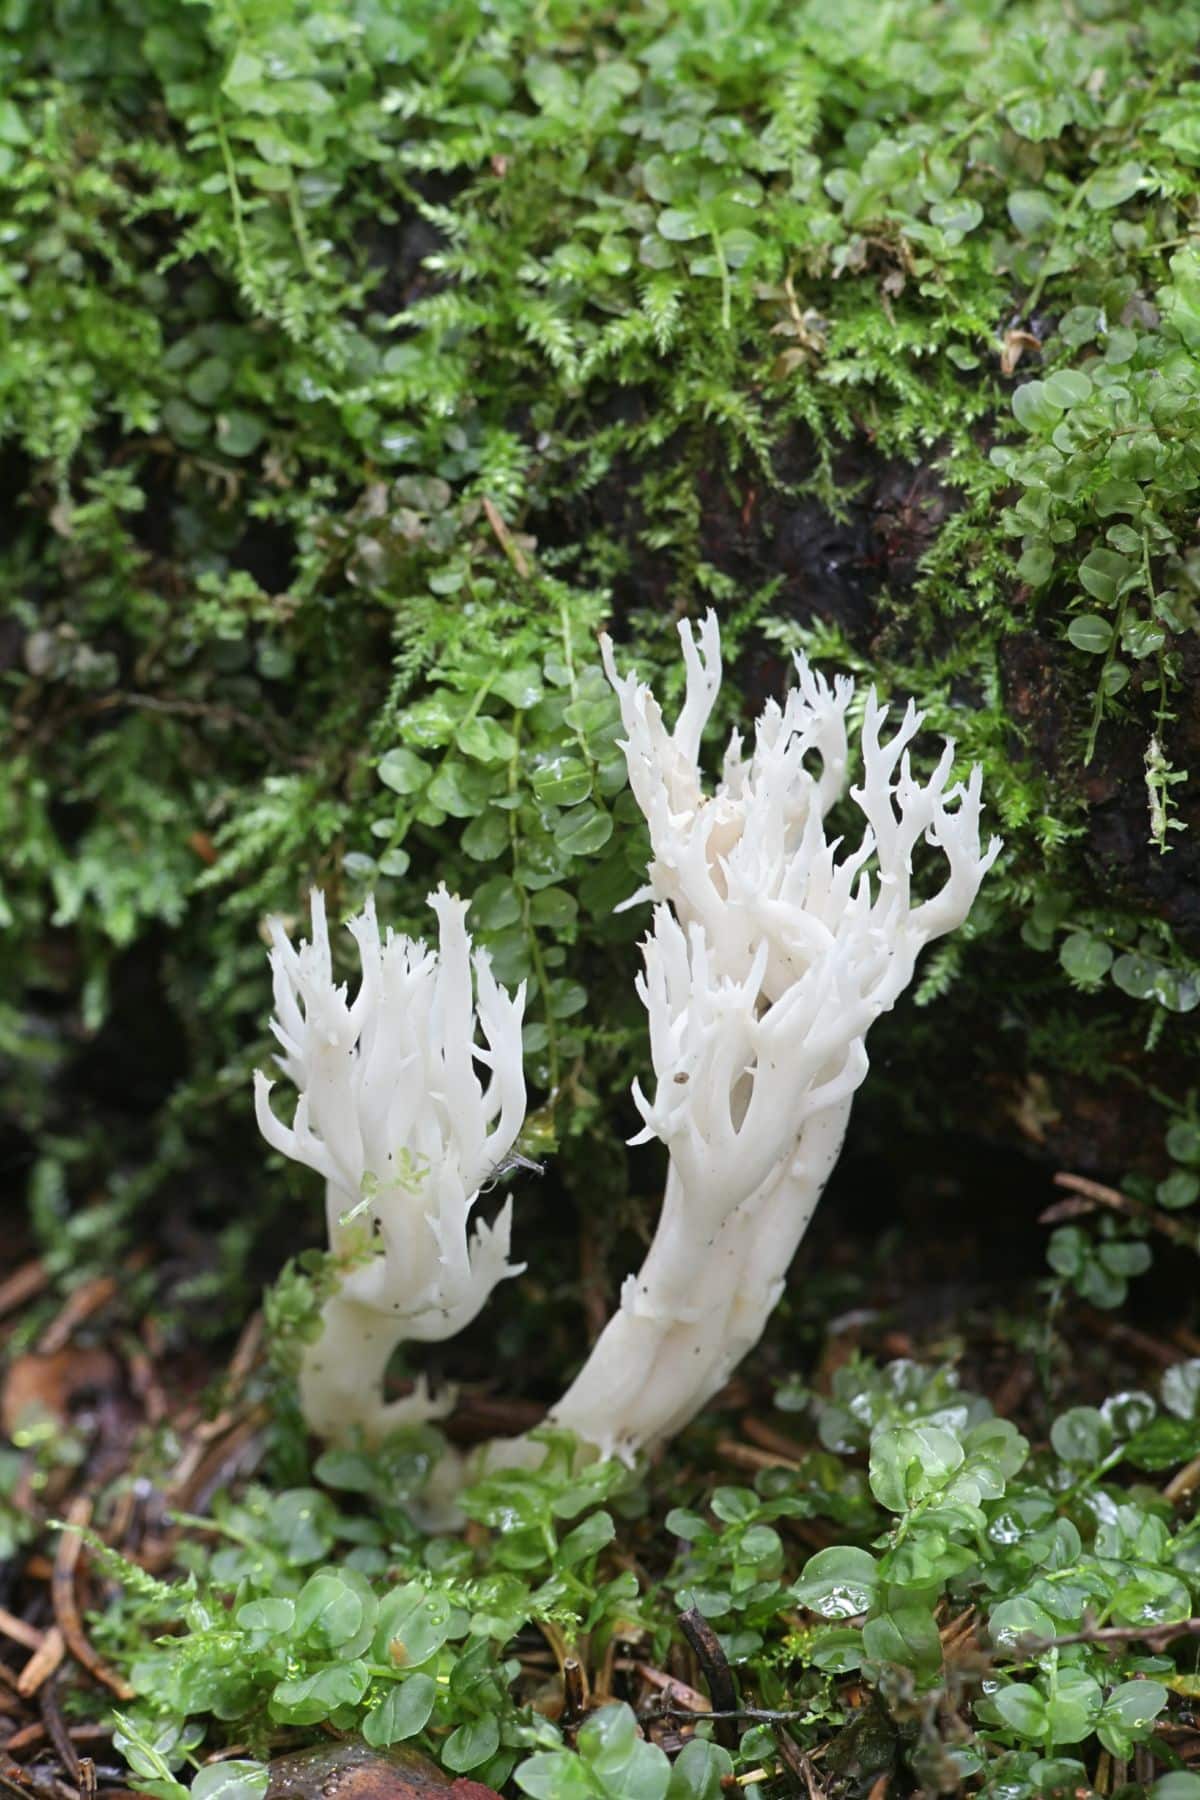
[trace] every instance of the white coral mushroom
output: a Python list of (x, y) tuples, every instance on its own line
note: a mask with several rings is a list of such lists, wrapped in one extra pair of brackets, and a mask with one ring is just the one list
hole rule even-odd
[[(906, 749), (922, 721), (911, 705), (890, 742), (880, 738), (887, 711), (869, 694), (861, 736), (863, 778), (850, 793), (866, 821), (859, 844), (849, 851), (825, 833), (825, 818), (844, 787), (847, 766), (846, 717), (853, 685), (840, 679), (832, 689), (797, 658), (798, 687), (763, 711), (749, 759), (734, 734), (715, 793), (706, 796), (699, 766), (700, 739), (720, 687), (720, 650), (716, 619), (710, 612), (696, 642), (689, 625), (679, 627), (688, 677), (686, 699), (673, 733), (648, 687), (616, 672), (610, 643), (601, 640), (605, 664), (621, 704), (631, 785), (649, 823), (653, 851), (648, 892), (659, 904), (640, 990), (648, 1009), (656, 1088), (652, 1102), (634, 1090), (647, 1132), (665, 1142), (671, 1158), (660, 1224), (641, 1270), (624, 1285), (620, 1307), (552, 1418), (610, 1453), (630, 1454), (669, 1435), (702, 1407), (761, 1333), (842, 1144), (853, 1094), (867, 1073), (866, 1032), (909, 984), (923, 944), (961, 924), (1000, 845), (979, 848), (980, 778), (950, 789), (951, 744), (925, 783), (913, 777)], [(913, 852), (922, 840), (946, 859), (946, 878), (929, 900), (912, 894)]]
[[(620, 703), (631, 786), (649, 826), (653, 856), (648, 887), (633, 897), (669, 901), (682, 922), (703, 924), (718, 971), (741, 979), (763, 943), (768, 947), (765, 992), (773, 998), (784, 992), (850, 923), (861, 937), (863, 906), (892, 949), (904, 942), (915, 956), (924, 944), (961, 924), (999, 848), (998, 839), (979, 849), (980, 773), (974, 770), (966, 786), (949, 787), (954, 745), (949, 740), (931, 778), (920, 784), (912, 776), (906, 749), (924, 720), (910, 703), (892, 740), (880, 739), (888, 710), (869, 692), (861, 737), (863, 780), (851, 795), (865, 816), (866, 828), (856, 849), (839, 857), (841, 842), (827, 838), (824, 820), (845, 789), (848, 760), (846, 718), (855, 687), (844, 677), (830, 685), (796, 656), (797, 683), (781, 705), (769, 700), (755, 728), (753, 751), (745, 757), (740, 733), (731, 735), (720, 780), (709, 796), (699, 765), (700, 736), (716, 702), (721, 680), (719, 629), (711, 611), (700, 626), (699, 646), (688, 621), (679, 626), (687, 674), (686, 699), (673, 732), (667, 732), (658, 702), (647, 685), (617, 673), (610, 640), (601, 639), (602, 656)], [(943, 853), (949, 866), (942, 888), (926, 902), (910, 905), (913, 850), (921, 840)], [(898, 994), (911, 977), (911, 967), (894, 988)]]
[(525, 1107), (521, 1036), (524, 990), (511, 997), (496, 983), (485, 952), (473, 952), (465, 924), (467, 905), (441, 889), (429, 897), (440, 927), (438, 950), (391, 932), (381, 939), (372, 901), (348, 924), (358, 948), (362, 976), (354, 999), (334, 981), (323, 895), (312, 893), (312, 939), (294, 948), (277, 920), (271, 925), (278, 1064), (300, 1094), (289, 1127), (270, 1106), (271, 1082), (255, 1073), (256, 1114), (267, 1142), (325, 1177), (330, 1249), (344, 1262), (336, 1291), (323, 1307), (321, 1334), (304, 1355), (300, 1393), (308, 1422), (322, 1435), (338, 1438), (359, 1426), (370, 1436), (439, 1411), (420, 1387), (412, 1398), (383, 1405), (382, 1384), (388, 1360), (399, 1341), (449, 1338), (476, 1316), (498, 1281), (520, 1270), (509, 1262), (511, 1201), (469, 1238), (470, 1215), (488, 1175), (508, 1156), (523, 1122)]

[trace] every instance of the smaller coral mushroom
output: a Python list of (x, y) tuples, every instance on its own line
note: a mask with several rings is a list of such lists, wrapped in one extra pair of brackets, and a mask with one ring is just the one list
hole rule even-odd
[(495, 982), (486, 953), (472, 950), (465, 924), (467, 905), (441, 889), (429, 897), (440, 928), (438, 950), (390, 932), (381, 940), (372, 900), (348, 925), (358, 947), (362, 975), (354, 1000), (334, 981), (323, 895), (313, 891), (311, 940), (294, 947), (277, 920), (271, 925), (277, 1061), (300, 1095), (289, 1127), (270, 1106), (271, 1081), (255, 1073), (257, 1123), (270, 1145), (325, 1177), (329, 1247), (342, 1265), (336, 1290), (323, 1307), (320, 1334), (305, 1352), (299, 1381), (308, 1424), (324, 1437), (345, 1438), (356, 1426), (370, 1436), (444, 1411), (419, 1386), (412, 1397), (384, 1405), (381, 1392), (387, 1363), (400, 1341), (448, 1339), (473, 1320), (498, 1282), (520, 1270), (509, 1262), (511, 1201), (468, 1239), (471, 1210), (489, 1175), (508, 1156), (523, 1123), (525, 1107), (521, 1038), (524, 989), (511, 996)]

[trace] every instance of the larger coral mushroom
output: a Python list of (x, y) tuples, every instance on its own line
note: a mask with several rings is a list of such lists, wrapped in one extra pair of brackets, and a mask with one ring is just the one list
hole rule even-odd
[[(852, 850), (826, 835), (825, 818), (845, 787), (851, 683), (840, 679), (832, 689), (797, 658), (797, 686), (763, 711), (749, 758), (733, 734), (715, 793), (706, 796), (699, 764), (700, 738), (720, 691), (718, 622), (710, 612), (696, 642), (689, 624), (679, 626), (688, 678), (685, 702), (671, 734), (648, 687), (616, 672), (611, 645), (602, 639), (605, 665), (621, 704), (631, 785), (649, 824), (653, 854), (647, 895), (658, 900), (641, 991), (649, 1010), (656, 1089), (653, 1104), (638, 1097), (647, 1133), (665, 1142), (671, 1159), (659, 1227), (641, 1270), (625, 1282), (619, 1308), (552, 1418), (610, 1453), (629, 1455), (673, 1433), (702, 1407), (758, 1338), (779, 1297), (787, 1270), (841, 1148), (854, 1092), (867, 1074), (866, 1032), (910, 982), (921, 947), (962, 923), (1000, 846), (979, 847), (980, 773), (950, 788), (954, 746), (948, 742), (929, 780), (914, 779), (907, 750), (923, 719), (910, 705), (890, 742), (881, 737), (887, 710), (869, 693), (861, 736), (863, 777), (851, 794), (866, 823)], [(913, 853), (922, 841), (945, 859), (945, 879), (928, 899), (913, 894)]]

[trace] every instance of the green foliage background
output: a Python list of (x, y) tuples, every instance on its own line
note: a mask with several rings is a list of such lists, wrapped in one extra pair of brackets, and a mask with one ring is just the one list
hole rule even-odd
[[(248, 1070), (263, 1055), (268, 983), (258, 923), (272, 909), (298, 922), (313, 881), (344, 911), (373, 886), (390, 923), (419, 928), (433, 881), (477, 892), (473, 919), (505, 979), (531, 982), (530, 1067), (568, 1186), (620, 1205), (626, 1183), (610, 1110), (642, 1054), (631, 981), (638, 918), (612, 910), (636, 885), (643, 853), (592, 639), (608, 619), (669, 688), (678, 680), (673, 620), (715, 603), (731, 654), (725, 720), (752, 712), (791, 647), (909, 694), (984, 767), (988, 807), (1008, 847), (969, 928), (927, 966), (918, 1002), (887, 1035), (877, 1102), (922, 1128), (1068, 1115), (1078, 1090), (1152, 1092), (1176, 1118), (1175, 1204), (1195, 1199), (1190, 1101), (1200, 924), (1182, 892), (1191, 867), (1188, 688), (1195, 675), (1200, 356), (1196, 4), (725, 0), (613, 7), (594, 0), (117, 0), (7, 1), (0, 153), (4, 240), (0, 403), (8, 500), (4, 546), (3, 1055), (17, 1169), (31, 1168), (34, 1227), (60, 1259), (104, 1255), (146, 1197), (222, 1227), (213, 1287), (230, 1296), (252, 1211), (284, 1178), (261, 1175), (248, 1124)], [(1096, 833), (1094, 809), (1116, 798), (1116, 839)]]

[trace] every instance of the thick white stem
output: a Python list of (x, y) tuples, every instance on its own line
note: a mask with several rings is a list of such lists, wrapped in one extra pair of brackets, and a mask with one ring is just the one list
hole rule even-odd
[(759, 1339), (782, 1288), (785, 1274), (839, 1154), (852, 1104), (848, 1098), (807, 1120), (795, 1155), (782, 1176), (731, 1214), (711, 1241), (685, 1248), (686, 1266), (681, 1272), (679, 1220), (683, 1200), (676, 1170), (670, 1169), (661, 1222), (640, 1272), (626, 1283), (619, 1309), (598, 1340), (576, 1380), (550, 1414), (550, 1423), (570, 1429), (605, 1453), (628, 1457), (669, 1437), (700, 1410)]
[(849, 1095), (810, 1117), (804, 1127), (796, 1156), (777, 1183), (759, 1201), (752, 1230), (747, 1233), (745, 1262), (728, 1325), (729, 1333), (746, 1347), (737, 1351), (734, 1362), (756, 1343), (783, 1290), (788, 1270), (840, 1155), (853, 1103)]
[(384, 1402), (384, 1378), (393, 1353), (406, 1334), (406, 1323), (339, 1291), (329, 1298), (322, 1307), (320, 1336), (304, 1350), (299, 1377), (300, 1400), (307, 1425), (320, 1436), (336, 1444), (360, 1434), (369, 1444), (404, 1426), (419, 1424), (442, 1416), (454, 1406), (453, 1390), (432, 1401), (422, 1379), (418, 1381), (412, 1394), (391, 1402)]

